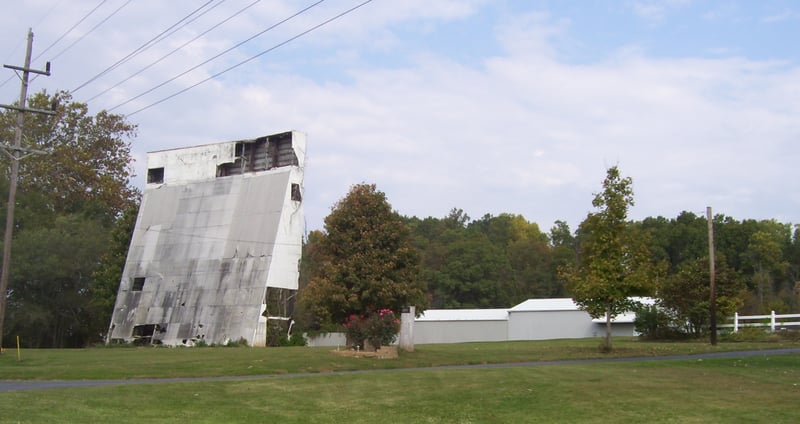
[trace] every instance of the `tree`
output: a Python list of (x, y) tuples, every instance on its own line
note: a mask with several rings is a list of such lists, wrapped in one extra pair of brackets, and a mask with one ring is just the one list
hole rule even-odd
[(324, 232), (318, 241), (318, 255), (316, 269), (310, 270), (308, 286), (301, 292), (301, 302), (322, 322), (345, 324), (352, 314), (368, 317), (388, 308), (396, 314), (405, 306), (416, 306), (418, 312), (422, 312), (426, 306), (425, 290), (419, 278), (419, 255), (410, 242), (410, 232), (400, 216), (392, 210), (384, 193), (377, 190), (375, 185), (360, 184), (352, 187), (348, 194), (334, 205), (331, 214), (326, 217), (324, 223)]
[(530, 298), (551, 298), (561, 296), (563, 289), (558, 280), (554, 265), (554, 249), (547, 243), (546, 239), (538, 238), (527, 238), (514, 241), (509, 245), (507, 254), (510, 261), (517, 287), (516, 291), (520, 294), (512, 300), (512, 304)]
[[(129, 139), (136, 136), (136, 126), (126, 122), (123, 116), (101, 111), (94, 115), (89, 114), (87, 104), (72, 101), (71, 94), (62, 91), (51, 96), (43, 91), (32, 96), (28, 101), (29, 107), (47, 109), (55, 102), (59, 104), (56, 117), (33, 115), (26, 119), (24, 131), (27, 147), (51, 152), (47, 155), (34, 157), (20, 161), (19, 193), (36, 193), (47, 201), (44, 206), (57, 213), (71, 213), (90, 209), (112, 220), (138, 201), (139, 191), (129, 183), (133, 173)], [(9, 140), (14, 128), (13, 112), (0, 115), (0, 138)]]
[(19, 335), (24, 345), (31, 347), (84, 347), (91, 339), (98, 339), (93, 324), (107, 325), (108, 320), (100, 324), (92, 314), (90, 290), (92, 281), (91, 276), (98, 266), (99, 259), (108, 245), (108, 232), (98, 220), (77, 214), (59, 216), (49, 227), (30, 229), (21, 232), (15, 240), (15, 258), (12, 269), (8, 307), (8, 333)]
[(108, 248), (102, 256), (99, 265), (92, 275), (92, 283), (89, 289), (89, 300), (92, 312), (94, 318), (90, 326), (93, 334), (104, 334), (107, 330), (108, 323), (110, 322), (129, 247), (133, 233), (138, 212), (138, 204), (126, 209), (115, 222), (110, 232)]
[(490, 242), (487, 236), (479, 232), (469, 232), (464, 238), (450, 243), (446, 247), (446, 261), (434, 288), (436, 296), (443, 299), (442, 308), (492, 308), (507, 307), (515, 296), (515, 291), (510, 263), (503, 250)]
[[(24, 127), (24, 147), (46, 151), (51, 154), (32, 156), (20, 162), (18, 193), (14, 218), (14, 249), (20, 248), (20, 255), (11, 254), (9, 298), (17, 305), (25, 305), (25, 311), (15, 310), (16, 315), (48, 310), (55, 300), (71, 299), (82, 311), (71, 315), (80, 321), (81, 333), (76, 330), (62, 331), (59, 326), (68, 321), (61, 310), (36, 315), (47, 322), (24, 319), (15, 321), (16, 331), (28, 331), (24, 326), (47, 333), (38, 338), (44, 346), (59, 345), (76, 346), (98, 337), (96, 328), (107, 324), (107, 319), (95, 314), (96, 309), (86, 306), (95, 290), (92, 274), (110, 247), (105, 240), (124, 211), (136, 205), (139, 191), (129, 183), (133, 173), (129, 139), (135, 136), (136, 126), (126, 122), (123, 116), (103, 111), (90, 115), (86, 104), (73, 101), (67, 92), (51, 94), (43, 91), (29, 97), (28, 107), (48, 110), (55, 101), (58, 105), (55, 116), (26, 115)], [(12, 139), (16, 112), (0, 112), (0, 139)], [(31, 269), (46, 266), (35, 254), (25, 254), (26, 246), (53, 265), (79, 271), (80, 282), (71, 280), (54, 269)], [(0, 159), (0, 194), (5, 199), (8, 193), (10, 161)], [(43, 234), (58, 240), (68, 239), (73, 246), (68, 250), (57, 243), (33, 242), (42, 240)], [(69, 233), (77, 228), (91, 230), (92, 238)], [(116, 285), (118, 280), (106, 283)]]
[(619, 314), (634, 309), (631, 296), (643, 296), (651, 293), (659, 268), (650, 263), (650, 254), (645, 243), (641, 240), (642, 232), (634, 236), (627, 221), (628, 208), (634, 204), (631, 177), (621, 177), (619, 169), (615, 166), (608, 169), (602, 192), (595, 194), (592, 204), (599, 211), (589, 214), (579, 230), (581, 235), (580, 256), (578, 266), (564, 269), (562, 274), (576, 304), (594, 318), (604, 317), (606, 321), (606, 335), (603, 348), (606, 352), (612, 350), (611, 329), (611, 320)]
[[(668, 311), (674, 314), (674, 321), (679, 327), (680, 332), (699, 337), (707, 333), (710, 321), (710, 285), (708, 255), (698, 259), (684, 262), (676, 273), (666, 278), (659, 292), (658, 305)], [(742, 297), (745, 287), (741, 279), (727, 264), (724, 257), (717, 257), (715, 265), (715, 282), (717, 321), (720, 322), (731, 316), (743, 303)]]

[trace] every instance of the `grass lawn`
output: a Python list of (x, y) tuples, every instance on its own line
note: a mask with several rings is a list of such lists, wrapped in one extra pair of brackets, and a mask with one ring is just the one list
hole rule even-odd
[(659, 356), (756, 349), (776, 349), (786, 347), (800, 347), (800, 342), (755, 342), (721, 343), (714, 347), (705, 342), (683, 342), (665, 343), (640, 341), (634, 338), (614, 338), (614, 353), (604, 354), (597, 351), (601, 339), (579, 339), (509, 342), (418, 345), (414, 353), (401, 353), (399, 359), (351, 358), (332, 355), (330, 347), (242, 348), (151, 348), (22, 349), (20, 362), (15, 351), (8, 348), (0, 357), (0, 380), (27, 380), (114, 379), (279, 374), (305, 372), (324, 372), (348, 370), (406, 368), (450, 365), (622, 357)]
[[(335, 357), (326, 348), (253, 348), (24, 350), (22, 363), (11, 350), (0, 356), (0, 378), (55, 379), (288, 373), (300, 371), (320, 373), (312, 376), (253, 380), (151, 384), (9, 392), (0, 393), (0, 422), (192, 422), (373, 423), (377, 421), (433, 423), (610, 422), (748, 422), (785, 423), (800, 422), (800, 355), (768, 355), (736, 359), (702, 359), (601, 363), (537, 367), (512, 367), (481, 369), (411, 370), (370, 373), (330, 374), (330, 370), (414, 367), (435, 365), (608, 357), (597, 352), (598, 340), (563, 340), (540, 342), (485, 343), (418, 346), (416, 352), (403, 354), (396, 360)], [(703, 343), (647, 343), (618, 339), (616, 356), (652, 356), (760, 348), (798, 347), (798, 343), (724, 343), (715, 348)]]

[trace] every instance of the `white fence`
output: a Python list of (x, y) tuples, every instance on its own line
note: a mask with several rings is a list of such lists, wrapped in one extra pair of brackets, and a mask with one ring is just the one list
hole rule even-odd
[[(800, 321), (783, 321), (786, 320), (800, 318), (800, 314), (790, 314), (776, 315), (772, 310), (770, 315), (762, 315), (740, 316), (737, 312), (731, 320), (733, 320), (733, 324), (724, 324), (716, 326), (719, 328), (733, 328), (733, 332), (738, 332), (740, 327), (770, 327), (770, 332), (774, 332), (776, 328), (782, 328), (792, 326), (800, 326)], [(765, 321), (769, 319), (769, 323)]]

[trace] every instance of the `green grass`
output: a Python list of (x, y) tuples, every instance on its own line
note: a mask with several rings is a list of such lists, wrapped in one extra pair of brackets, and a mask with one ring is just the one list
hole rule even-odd
[(599, 354), (597, 338), (525, 342), (419, 345), (414, 353), (404, 353), (396, 360), (338, 357), (328, 348), (132, 348), (57, 350), (23, 350), (21, 363), (11, 349), (0, 355), (0, 379), (123, 379), (132, 378), (278, 374), (309, 372), (317, 375), (249, 380), (144, 384), (6, 392), (0, 393), (0, 422), (193, 422), (372, 423), (376, 421), (430, 423), (613, 422), (672, 422), (676, 423), (739, 422), (800, 423), (800, 355), (766, 355), (737, 359), (703, 359), (592, 363), (537, 367), (509, 367), (478, 369), (420, 369), (371, 373), (333, 373), (329, 371), (423, 367), (427, 366), (643, 356), (659, 356), (756, 349), (773, 349), (800, 346), (797, 342), (757, 342), (723, 343), (715, 347), (699, 342), (658, 343), (616, 338), (614, 354)]
[(5, 392), (0, 397), (1, 422), (229, 422), (348, 423), (399, 422), (430, 423), (614, 422), (619, 423), (662, 422), (688, 423), (735, 422), (791, 423), (800, 420), (796, 401), (800, 396), (800, 355), (768, 355), (741, 359), (680, 360), (652, 362), (607, 363), (561, 366), (442, 370), (422, 370), (350, 374), (321, 374), (316, 376), (239, 381), (136, 385), (38, 391)]
[(721, 343), (714, 347), (705, 342), (684, 342), (664, 343), (639, 341), (633, 338), (617, 338), (615, 342), (615, 351), (609, 355), (598, 352), (599, 339), (580, 339), (514, 342), (419, 345), (413, 353), (402, 353), (398, 359), (350, 358), (332, 355), (334, 348), (287, 347), (283, 348), (130, 348), (54, 349), (22, 349), (21, 361), (17, 361), (16, 350), (7, 350), (0, 357), (0, 379), (42, 380), (107, 379), (282, 374), (287, 373), (422, 367), (448, 365), (601, 358), (675, 355), (737, 350), (766, 349), (800, 346), (799, 342), (757, 342)]

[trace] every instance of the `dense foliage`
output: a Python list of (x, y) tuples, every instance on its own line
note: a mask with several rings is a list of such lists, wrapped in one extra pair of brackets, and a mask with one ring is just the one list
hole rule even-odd
[[(48, 109), (55, 100), (59, 104), (55, 117), (27, 114), (24, 126), (24, 147), (51, 152), (47, 154), (31, 156), (20, 161), (19, 181), (5, 326), (5, 345), (9, 344), (12, 336), (20, 336), (23, 345), (34, 347), (80, 347), (100, 340), (107, 327), (138, 201), (138, 191), (130, 185), (132, 171), (129, 139), (135, 136), (135, 126), (126, 122), (122, 116), (101, 112), (91, 115), (86, 104), (73, 102), (68, 93), (60, 92), (52, 95), (42, 92), (32, 96), (27, 103), (30, 108)], [(0, 192), (4, 222), (9, 182), (10, 159), (0, 161)], [(16, 112), (0, 113), (0, 138), (12, 141), (16, 120)]]
[[(489, 307), (506, 308), (530, 298), (569, 297), (565, 279), (559, 276), (558, 270), (577, 265), (579, 251), (592, 239), (591, 217), (573, 233), (565, 222), (557, 221), (547, 234), (540, 232), (537, 225), (518, 215), (502, 214), (498, 216), (487, 215), (474, 222), (461, 209), (454, 209), (444, 218), (405, 218), (413, 237), (413, 244), (421, 256), (421, 278), (426, 286), (431, 308), (474, 308)], [(800, 313), (800, 228), (770, 220), (739, 220), (718, 214), (713, 220), (715, 230), (717, 298), (720, 324), (736, 310), (742, 314), (781, 313)], [(651, 262), (662, 265), (663, 277), (653, 282), (661, 305), (672, 309), (669, 322), (687, 336), (704, 334), (707, 330), (708, 290), (708, 229), (705, 217), (684, 211), (674, 218), (652, 217), (639, 221), (626, 221), (629, 237), (644, 244)], [(319, 244), (320, 232), (311, 232), (305, 247), (302, 267), (321, 260)], [(308, 278), (306, 271), (300, 287)]]
[(427, 305), (422, 284), (419, 278), (419, 259), (417, 251), (411, 246), (409, 230), (398, 214), (392, 210), (383, 192), (378, 191), (374, 185), (361, 184), (353, 186), (348, 194), (335, 205), (331, 213), (325, 220), (325, 232), (316, 234), (313, 239), (314, 244), (305, 247), (312, 252), (313, 265), (308, 270), (308, 282), (300, 296), (302, 306), (309, 314), (317, 325), (334, 324), (344, 324), (353, 314), (368, 320), (385, 308), (399, 313), (404, 306), (415, 306), (421, 313)]
[(423, 219), (413, 218), (408, 219), (414, 238), (414, 246), (422, 253), (422, 278), (426, 282), (432, 308), (504, 308), (532, 297), (556, 297), (564, 295), (563, 286), (558, 282), (556, 271), (560, 265), (574, 260), (574, 242), (567, 227), (567, 236), (557, 248), (549, 244), (549, 237), (541, 232), (537, 224), (529, 222), (519, 215), (503, 214), (496, 216), (486, 215), (479, 220), (473, 221), (460, 209), (453, 209), (445, 219), (427, 218)]

